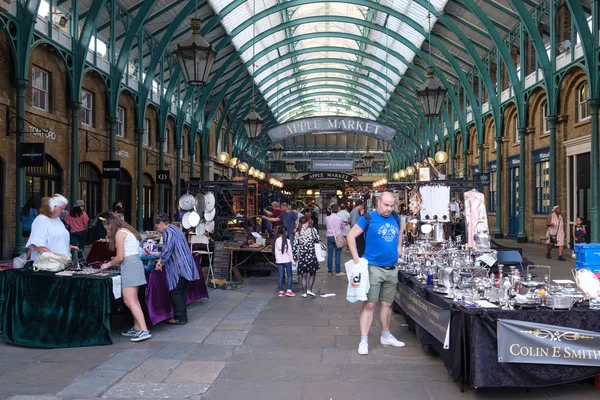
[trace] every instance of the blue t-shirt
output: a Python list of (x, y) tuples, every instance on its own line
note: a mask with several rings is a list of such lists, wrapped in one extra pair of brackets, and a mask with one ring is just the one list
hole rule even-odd
[[(370, 264), (377, 266), (394, 266), (398, 260), (398, 241), (400, 230), (397, 220), (390, 214), (388, 218), (383, 217), (376, 211), (369, 212), (371, 219), (365, 240), (366, 244), (365, 248), (365, 252), (363, 256)], [(361, 216), (357, 223), (364, 231), (366, 227), (366, 220), (364, 216)]]
[(296, 213), (294, 211), (290, 211), (288, 212), (284, 212), (279, 215), (279, 219), (282, 221), (283, 225), (287, 230), (289, 234), (292, 234), (294, 229), (296, 225), (297, 217)]

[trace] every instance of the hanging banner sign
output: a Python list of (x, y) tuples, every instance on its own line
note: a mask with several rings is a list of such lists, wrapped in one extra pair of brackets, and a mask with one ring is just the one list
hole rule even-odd
[(600, 366), (600, 333), (558, 326), (535, 323), (526, 321), (497, 319), (497, 333), (498, 363), (522, 363), (562, 365), (595, 366)]
[(104, 179), (121, 179), (121, 169), (119, 160), (104, 160), (103, 163), (102, 175)]
[(337, 195), (337, 189), (332, 187), (323, 187), (320, 189), (320, 193), (321, 197), (332, 197)]
[(166, 184), (170, 183), (169, 176), (170, 171), (166, 170), (158, 170), (157, 173), (157, 183), (160, 184)]
[(489, 172), (487, 173), (482, 173), (477, 176), (478, 180), (481, 182), (482, 186), (489, 186), (490, 182), (490, 179)]
[(392, 142), (397, 132), (394, 128), (371, 120), (361, 118), (336, 116), (338, 117), (314, 117), (297, 120), (282, 124), (270, 129), (267, 133), (273, 142), (280, 141), (290, 137), (314, 133), (332, 133), (343, 132), (369, 135), (385, 141)]
[(189, 183), (190, 187), (198, 187), (200, 186), (201, 178), (197, 177), (190, 177), (190, 179)]
[(314, 173), (306, 174), (300, 178), (306, 181), (310, 180), (329, 179), (340, 179), (349, 182), (355, 178), (351, 175), (346, 173), (334, 172), (316, 172)]
[(354, 170), (354, 160), (316, 160), (312, 159), (311, 162), (311, 171), (315, 172), (320, 171), (333, 171), (337, 172), (339, 171), (346, 172), (350, 172)]
[(444, 345), (444, 349), (450, 349), (449, 341), (450, 337), (450, 310), (446, 310), (431, 303), (421, 297), (409, 287), (405, 284), (399, 283), (397, 296), (395, 300), (400, 306), (404, 312), (418, 324), (428, 331), (433, 336)]
[(21, 143), (21, 165), (24, 167), (43, 167), (45, 164), (45, 143)]

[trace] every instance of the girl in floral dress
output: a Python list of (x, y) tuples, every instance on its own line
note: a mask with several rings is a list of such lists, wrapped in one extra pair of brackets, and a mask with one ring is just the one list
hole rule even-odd
[(303, 292), (302, 297), (306, 299), (307, 295), (317, 296), (312, 290), (316, 277), (316, 272), (319, 268), (319, 263), (316, 256), (315, 249), (315, 244), (320, 242), (316, 229), (310, 227), (310, 221), (304, 216), (299, 219), (300, 225), (299, 229), (296, 233), (294, 247), (293, 245), (294, 258), (298, 265), (297, 270), (301, 277), (301, 283)]

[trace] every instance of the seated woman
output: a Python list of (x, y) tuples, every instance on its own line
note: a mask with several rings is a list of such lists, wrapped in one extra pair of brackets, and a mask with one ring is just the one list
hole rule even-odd
[(26, 247), (31, 250), (30, 260), (36, 260), (42, 252), (50, 252), (71, 257), (71, 250), (78, 250), (78, 246), (70, 246), (70, 235), (60, 218), (60, 216), (66, 208), (68, 201), (65, 197), (59, 194), (53, 196), (43, 198), (39, 213), (32, 223), (30, 236), (27, 242)]

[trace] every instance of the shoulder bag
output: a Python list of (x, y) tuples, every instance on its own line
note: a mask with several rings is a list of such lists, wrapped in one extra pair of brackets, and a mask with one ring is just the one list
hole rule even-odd
[(313, 235), (315, 239), (315, 243), (314, 245), (316, 257), (319, 262), (322, 262), (326, 260), (326, 250), (325, 246), (321, 243), (317, 235), (316, 234), (314, 228), (313, 231)]
[(50, 252), (42, 252), (38, 257), (33, 264), (33, 270), (37, 272), (37, 271), (58, 272), (64, 270), (71, 259), (67, 256), (54, 253)]

